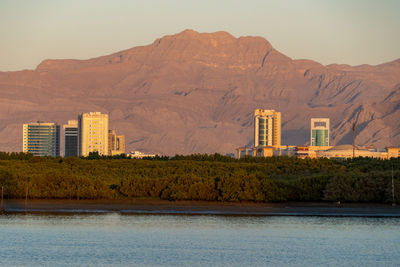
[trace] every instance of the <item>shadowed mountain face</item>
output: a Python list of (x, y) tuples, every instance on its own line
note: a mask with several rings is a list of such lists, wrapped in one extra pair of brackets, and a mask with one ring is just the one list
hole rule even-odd
[(400, 59), (392, 62), (375, 66), (324, 65), (308, 60), (293, 60), (277, 51), (265, 39), (257, 37), (244, 37), (236, 38), (224, 31), (208, 34), (187, 30), (178, 34), (164, 37), (147, 46), (133, 48), (110, 55), (87, 60), (45, 60), (36, 69), (13, 72), (0, 72), (0, 151), (22, 151), (22, 123), (34, 121), (53, 121), (63, 125), (69, 119), (75, 119), (80, 112), (99, 111), (110, 114), (110, 128), (116, 129), (119, 134), (125, 134), (127, 150), (140, 150), (161, 154), (231, 152), (238, 146), (253, 144), (253, 113), (255, 108), (274, 109), (282, 112), (282, 144), (305, 144), (309, 142), (310, 117), (329, 117), (331, 121), (331, 144), (352, 143), (351, 124), (358, 118), (357, 144), (381, 147), (400, 144)]

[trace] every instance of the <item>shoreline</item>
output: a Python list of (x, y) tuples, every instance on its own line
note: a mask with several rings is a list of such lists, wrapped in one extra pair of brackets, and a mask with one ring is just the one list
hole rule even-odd
[(390, 204), (344, 203), (340, 204), (324, 202), (288, 202), (282, 203), (220, 202), (194, 201), (175, 201), (161, 200), (135, 199), (133, 200), (28, 200), (25, 207), (25, 200), (4, 200), (4, 210), (3, 214), (17, 214), (21, 213), (36, 214), (94, 214), (117, 213), (124, 215), (206, 215), (233, 216), (309, 216), (332, 217), (387, 217), (400, 218), (400, 206), (391, 206)]

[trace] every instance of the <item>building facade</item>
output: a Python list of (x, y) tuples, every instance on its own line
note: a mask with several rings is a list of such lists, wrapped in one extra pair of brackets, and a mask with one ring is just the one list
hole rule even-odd
[(253, 156), (253, 152), (254, 148), (250, 148), (243, 146), (245, 147), (240, 147), (236, 149), (236, 158), (240, 159), (243, 158), (247, 156)]
[(48, 123), (39, 122), (33, 123), (23, 124), (23, 152), (27, 153), (31, 153), (35, 156), (49, 156), (56, 157), (60, 156), (60, 126), (54, 123)]
[(281, 147), (281, 113), (274, 110), (268, 110), (256, 109), (254, 115), (254, 146), (256, 147), (260, 146), (264, 146)]
[[(288, 156), (302, 158), (326, 158), (345, 159), (353, 157), (353, 145), (348, 144), (346, 145), (340, 145), (333, 147), (321, 147), (321, 149), (315, 149), (318, 147), (302, 146), (282, 146), (278, 148), (267, 146), (261, 146), (252, 148), (242, 147), (236, 149), (237, 153), (236, 158), (240, 159), (246, 156), (260, 157), (283, 156)], [(400, 156), (400, 149), (397, 147), (388, 147), (384, 149), (374, 148), (364, 148), (359, 146), (355, 146), (354, 155), (356, 157), (364, 157), (384, 159), (397, 158)]]
[(63, 125), (64, 146), (64, 157), (75, 157), (79, 156), (79, 138), (78, 121), (76, 120), (69, 120), (67, 125)]
[(329, 145), (329, 136), (330, 132), (329, 127), (329, 118), (312, 118), (311, 121), (310, 142), (310, 144), (313, 148), (314, 146), (321, 147), (328, 147)]
[(79, 156), (88, 156), (90, 152), (96, 152), (100, 155), (108, 155), (108, 137), (109, 119), (108, 114), (103, 114), (99, 112), (92, 112), (88, 113), (84, 113), (78, 116), (79, 143)]
[(395, 147), (391, 147), (383, 149), (375, 148), (367, 148), (359, 146), (354, 146), (350, 144), (346, 144), (342, 145), (338, 145), (331, 148), (327, 150), (316, 151), (316, 156), (319, 158), (331, 158), (342, 159), (353, 158), (353, 148), (354, 150), (354, 157), (364, 157), (384, 159), (396, 158), (399, 157), (399, 148)]
[(115, 155), (124, 154), (125, 152), (125, 139), (124, 135), (117, 135), (115, 130), (109, 130), (108, 139), (108, 154), (111, 155)]
[(157, 155), (153, 154), (146, 154), (142, 152), (138, 151), (131, 151), (127, 156), (131, 158), (139, 158), (150, 157), (154, 157)]

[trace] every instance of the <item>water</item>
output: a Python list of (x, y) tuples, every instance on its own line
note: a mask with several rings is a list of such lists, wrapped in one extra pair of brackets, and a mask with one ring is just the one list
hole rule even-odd
[(341, 218), (319, 217), (258, 217), (143, 215), (122, 215), (115, 213), (94, 215), (16, 215), (0, 216), (0, 266), (160, 266), (396, 266), (400, 265), (400, 218)]

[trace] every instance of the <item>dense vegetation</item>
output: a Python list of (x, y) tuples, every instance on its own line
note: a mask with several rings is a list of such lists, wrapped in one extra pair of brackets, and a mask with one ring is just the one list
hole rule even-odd
[(123, 156), (117, 157), (103, 157), (93, 154), (86, 158), (55, 158), (33, 157), (29, 154), (15, 153), (0, 153), (0, 186), (4, 186), (4, 197), (9, 198), (24, 198), (27, 190), (30, 198), (63, 199), (117, 199), (150, 198), (173, 200), (242, 201), (268, 202), (289, 201), (335, 201), (358, 202), (378, 202), (383, 203), (392, 201), (392, 168), (394, 169), (396, 202), (400, 201), (400, 159), (382, 160), (363, 158), (342, 161), (325, 159), (300, 159), (292, 157), (248, 158), (239, 160), (219, 155), (198, 155), (136, 159), (128, 159)]

